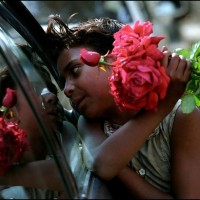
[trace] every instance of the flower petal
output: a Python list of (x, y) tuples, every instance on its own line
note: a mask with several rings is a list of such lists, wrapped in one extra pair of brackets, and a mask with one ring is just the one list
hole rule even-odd
[(9, 108), (13, 107), (16, 103), (17, 100), (16, 91), (12, 89), (8, 88), (6, 90), (6, 94), (3, 99), (2, 101), (2, 105), (5, 107)]
[(82, 50), (81, 48), (80, 55), (80, 59), (86, 64), (90, 66), (97, 66), (101, 57), (101, 56), (98, 52), (88, 51), (84, 48)]

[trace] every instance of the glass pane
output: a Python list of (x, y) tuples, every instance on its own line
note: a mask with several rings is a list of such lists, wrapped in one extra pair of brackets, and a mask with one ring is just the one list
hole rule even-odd
[[(38, 56), (32, 52), (28, 45), (16, 45), (9, 35), (9, 34), (4, 31), (2, 22), (0, 32), (0, 67), (1, 73), (0, 80), (1, 102), (7, 94), (7, 88), (14, 90), (16, 93), (16, 98), (12, 96), (11, 100), (15, 99), (16, 102), (8, 109), (9, 113), (4, 116), (4, 112), (2, 116), (6, 122), (15, 123), (19, 126), (20, 130), (24, 130), (27, 135), (27, 141), (30, 148), (24, 151), (20, 158), (9, 164), (7, 168), (15, 167), (19, 164), (26, 163), (32, 161), (41, 161), (33, 164), (34, 167), (28, 176), (30, 182), (26, 182), (27, 177), (23, 177), (23, 172), (19, 185), (45, 188), (56, 189), (52, 183), (63, 189), (64, 192), (68, 198), (74, 198), (78, 196), (78, 192), (82, 185), (77, 186), (73, 173), (76, 171), (77, 163), (73, 163), (74, 159), (80, 159), (81, 163), (81, 156), (74, 149), (79, 149), (79, 141), (76, 137), (76, 129), (70, 124), (64, 121), (64, 107), (59, 103), (56, 86), (50, 81), (48, 71)], [(20, 187), (15, 189), (12, 194), (12, 187), (3, 191), (3, 197), (12, 198), (23, 198), (23, 196), (15, 196), (18, 190), (20, 195), (28, 195), (28, 198), (47, 198), (51, 197), (55, 198), (59, 195), (57, 192), (37, 189), (29, 189)], [(4, 140), (3, 141), (6, 146), (10, 145), (10, 141)], [(78, 170), (76, 179), (83, 176)], [(9, 185), (15, 184), (15, 175), (13, 181)], [(48, 169), (51, 173), (51, 176), (47, 175)], [(11, 151), (10, 154), (11, 159), (14, 155)], [(68, 134), (67, 139), (65, 133), (71, 133), (72, 135)], [(5, 72), (1, 72), (3, 68)], [(25, 193), (20, 191), (23, 189)], [(8, 151), (6, 155), (10, 152)]]

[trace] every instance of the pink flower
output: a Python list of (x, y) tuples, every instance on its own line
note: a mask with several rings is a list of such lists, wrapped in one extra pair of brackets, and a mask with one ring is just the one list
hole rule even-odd
[(165, 37), (159, 36), (152, 37), (149, 35), (153, 32), (152, 29), (152, 24), (148, 21), (141, 24), (137, 21), (133, 27), (133, 28), (128, 25), (126, 25), (114, 34), (115, 41), (113, 43), (114, 47), (110, 55), (115, 57), (117, 59), (111, 64), (113, 65), (112, 70), (113, 68), (112, 74), (110, 78), (110, 83), (111, 93), (114, 97), (114, 99), (120, 110), (129, 109), (137, 111), (143, 108), (147, 110), (153, 109), (156, 110), (159, 100), (165, 98), (168, 86), (170, 79), (166, 73), (164, 67), (162, 67), (160, 62), (163, 57), (163, 53), (158, 49), (158, 43)]
[(17, 123), (9, 122), (6, 121), (2, 118), (0, 118), (0, 175), (3, 175), (10, 166), (15, 163), (19, 161), (22, 157), (24, 151), (28, 150), (30, 146), (28, 141), (26, 132), (24, 130), (20, 129)]
[(2, 105), (5, 107), (10, 108), (14, 106), (15, 105), (17, 100), (16, 91), (12, 89), (8, 88), (6, 88), (6, 94), (3, 99), (2, 101)]
[(81, 48), (80, 55), (80, 60), (86, 64), (92, 67), (97, 66), (101, 69), (105, 71), (106, 71), (106, 65), (110, 66), (113, 65), (105, 61), (105, 58), (109, 55), (109, 51), (104, 55), (100, 55), (98, 52), (88, 51), (87, 50), (83, 48), (82, 50)]
[(97, 66), (101, 57), (101, 55), (99, 53), (91, 51), (87, 51), (84, 47), (83, 49), (81, 49), (80, 55), (80, 59), (86, 64), (90, 66)]
[(136, 68), (126, 71), (122, 68), (114, 67), (112, 76), (110, 78), (111, 93), (114, 97), (116, 103), (122, 111), (124, 109), (129, 109), (137, 111), (143, 108), (143, 107), (148, 110), (152, 109), (156, 109), (157, 105), (159, 99), (163, 99), (165, 97), (169, 81), (169, 77), (167, 76), (163, 67), (156, 69), (155, 67), (151, 67), (147, 66), (138, 65), (134, 67)]

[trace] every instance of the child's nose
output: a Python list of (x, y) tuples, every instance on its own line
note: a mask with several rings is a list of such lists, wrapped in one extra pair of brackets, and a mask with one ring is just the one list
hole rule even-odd
[(74, 86), (71, 82), (67, 82), (66, 84), (65, 82), (64, 93), (68, 98), (70, 98), (74, 90)]
[(43, 90), (41, 94), (43, 102), (46, 104), (57, 104), (58, 102), (58, 97), (54, 94), (50, 92), (46, 87), (45, 89), (47, 90)]

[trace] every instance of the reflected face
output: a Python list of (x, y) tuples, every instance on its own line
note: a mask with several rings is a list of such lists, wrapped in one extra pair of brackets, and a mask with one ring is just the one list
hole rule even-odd
[[(17, 97), (17, 101), (16, 105), (12, 108), (14, 112), (15, 116), (15, 120), (16, 118), (19, 124), (22, 129), (26, 130), (29, 136), (30, 137), (38, 135), (39, 137), (40, 133), (40, 128), (37, 121), (35, 116), (34, 113), (29, 105), (29, 104), (22, 91), (17, 87), (16, 91)], [(41, 116), (45, 117), (45, 114), (41, 106), (40, 105), (40, 101), (35, 94), (34, 90), (29, 89), (29, 94), (32, 101), (34, 101), (34, 104), (37, 105), (37, 111), (35, 111), (41, 115)]]
[[(62, 127), (63, 108), (60, 104), (56, 95), (52, 93), (49, 92), (47, 88), (45, 88), (46, 93), (42, 93), (40, 99), (39, 97), (35, 95), (35, 90), (29, 91), (29, 95), (32, 96), (32, 99), (37, 106), (37, 110), (42, 119), (46, 125), (47, 126), (51, 126), (51, 128), (56, 129), (54, 128)], [(17, 101), (16, 106), (13, 107), (12, 110), (14, 113), (14, 120), (18, 121), (19, 124), (21, 128), (25, 129), (28, 133), (30, 135), (36, 134), (36, 132), (40, 132), (40, 128), (34, 114), (22, 92), (20, 89), (17, 89)]]
[(82, 114), (89, 118), (97, 118), (106, 117), (107, 113), (109, 113), (110, 109), (115, 105), (113, 98), (109, 92), (109, 78), (111, 74), (111, 70), (107, 69), (106, 72), (98, 68), (98, 66), (92, 67), (85, 64), (80, 60), (80, 51), (83, 47), (77, 47), (67, 50), (63, 50), (59, 56), (57, 64), (58, 69), (60, 74), (65, 80), (65, 85), (64, 92), (66, 96), (70, 98), (72, 106)]
[(64, 115), (64, 111), (63, 107), (59, 101), (58, 97), (47, 89), (48, 88), (44, 88), (41, 93), (42, 104), (43, 108), (44, 108), (49, 120), (51, 123), (55, 123), (58, 128), (61, 128), (62, 126), (63, 119)]

